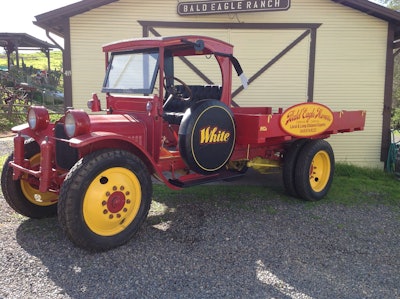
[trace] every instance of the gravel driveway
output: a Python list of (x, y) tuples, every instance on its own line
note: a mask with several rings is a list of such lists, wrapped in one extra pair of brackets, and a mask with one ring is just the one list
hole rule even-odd
[[(236, 200), (226, 200), (222, 203), (217, 200), (198, 201), (185, 198), (181, 201), (164, 197), (162, 192), (156, 192), (149, 217), (136, 237), (124, 246), (107, 252), (92, 254), (76, 248), (65, 238), (55, 218), (40, 220), (27, 219), (14, 213), (0, 195), (0, 298), (345, 298), (400, 298), (400, 207), (373, 205), (350, 207), (321, 202), (312, 205), (297, 201), (289, 202), (276, 195), (270, 196), (268, 183), (277, 177), (265, 176), (265, 181), (261, 185), (265, 190), (265, 198), (255, 198), (238, 205)], [(7, 140), (0, 140), (1, 155), (5, 154)]]

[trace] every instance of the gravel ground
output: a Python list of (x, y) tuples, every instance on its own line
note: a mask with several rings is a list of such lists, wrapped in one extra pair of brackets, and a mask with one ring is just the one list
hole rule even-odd
[[(155, 198), (151, 213), (136, 237), (124, 246), (107, 252), (94, 254), (75, 248), (62, 233), (56, 219), (33, 220), (22, 217), (14, 213), (0, 195), (0, 298), (297, 298), (400, 298), (400, 207), (373, 205), (350, 207), (320, 202), (312, 206), (299, 201), (289, 202), (268, 194), (268, 175), (262, 184), (266, 186), (265, 199), (248, 200), (242, 205), (209, 201), (178, 201), (165, 198)], [(0, 156), (8, 151), (8, 141), (4, 138), (0, 143)]]

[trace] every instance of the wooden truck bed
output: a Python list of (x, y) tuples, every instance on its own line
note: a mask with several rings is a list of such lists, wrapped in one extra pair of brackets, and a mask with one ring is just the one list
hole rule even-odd
[(302, 138), (326, 138), (333, 134), (363, 130), (365, 125), (366, 112), (362, 110), (350, 111), (341, 111), (333, 112), (325, 106), (315, 103), (308, 103), (294, 106), (288, 109), (284, 113), (281, 108), (278, 113), (272, 113), (272, 108), (268, 107), (240, 107), (232, 108), (236, 124), (238, 124), (236, 128), (236, 144), (261, 144), (266, 142), (270, 139), (278, 139), (282, 141), (289, 140), (293, 137)]

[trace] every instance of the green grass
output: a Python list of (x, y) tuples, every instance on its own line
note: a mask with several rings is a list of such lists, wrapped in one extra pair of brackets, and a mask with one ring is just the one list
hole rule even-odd
[(203, 201), (220, 206), (238, 207), (247, 209), (251, 208), (260, 209), (260, 204), (252, 204), (258, 201), (263, 203), (262, 208), (274, 213), (274, 209), (267, 204), (269, 200), (275, 199), (293, 203), (303, 203), (311, 207), (316, 205), (325, 204), (338, 204), (350, 206), (380, 204), (397, 207), (400, 207), (400, 181), (392, 174), (385, 173), (384, 171), (377, 169), (364, 168), (351, 165), (338, 163), (332, 186), (327, 196), (322, 200), (318, 202), (303, 202), (288, 196), (284, 192), (282, 185), (274, 187), (236, 185), (232, 183), (225, 185), (206, 185), (175, 191), (171, 190), (162, 184), (154, 186), (154, 199), (162, 202), (163, 198), (168, 198), (169, 202), (178, 202)]
[[(47, 58), (44, 53), (40, 52), (35, 52), (31, 53), (19, 53), (20, 61), (20, 67), (22, 67), (22, 58), (23, 58), (24, 63), (28, 68), (31, 66), (36, 69), (43, 70), (47, 70)], [(60, 70), (62, 67), (62, 51), (50, 51), (50, 66), (51, 70)], [(7, 58), (6, 54), (2, 53), (0, 55), (0, 66), (7, 67)], [(15, 56), (15, 52), (11, 57), (16, 65)]]
[(400, 207), (400, 181), (393, 174), (387, 173), (378, 169), (363, 168), (345, 164), (336, 164), (336, 171), (331, 189), (326, 199), (327, 201), (349, 205), (363, 204), (361, 203), (370, 204), (381, 203), (387, 205), (391, 205)]

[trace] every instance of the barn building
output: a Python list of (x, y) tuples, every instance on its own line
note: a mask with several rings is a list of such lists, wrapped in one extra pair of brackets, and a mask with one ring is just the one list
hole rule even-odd
[(86, 103), (93, 92), (98, 93), (101, 99), (105, 98), (100, 92), (105, 71), (103, 45), (118, 40), (142, 37), (191, 34), (213, 36), (235, 45), (234, 51), (251, 83), (247, 90), (240, 90), (240, 80), (233, 82), (233, 99), (238, 105), (255, 106), (288, 107), (301, 102), (312, 101), (323, 103), (333, 110), (367, 110), (367, 119), (364, 131), (332, 136), (329, 140), (334, 149), (336, 160), (364, 166), (383, 167), (390, 143), (390, 117), (392, 100), (393, 58), (400, 32), (400, 13), (365, 0), (226, 0), (190, 1), (160, 0), (146, 1), (124, 0), (85, 0), (36, 16), (35, 24), (52, 33), (63, 37), (65, 104), (80, 109), (86, 109)]

